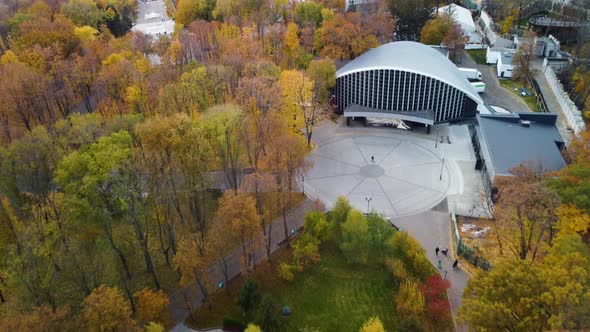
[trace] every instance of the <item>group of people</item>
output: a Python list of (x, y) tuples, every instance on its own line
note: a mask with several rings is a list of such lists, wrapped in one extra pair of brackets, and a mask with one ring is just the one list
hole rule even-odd
[[(441, 249), (437, 246), (435, 249), (436, 256), (438, 256), (440, 251), (444, 256), (448, 256), (449, 251), (448, 248)], [(455, 259), (452, 265), (453, 270), (454, 269), (458, 269), (458, 261), (459, 260)], [(441, 269), (442, 269), (442, 260), (439, 259), (438, 262), (438, 268)]]

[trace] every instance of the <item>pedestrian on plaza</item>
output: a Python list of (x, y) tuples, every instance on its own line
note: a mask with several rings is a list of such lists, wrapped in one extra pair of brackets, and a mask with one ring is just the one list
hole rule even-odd
[(448, 248), (446, 248), (441, 251), (446, 257), (448, 254)]
[(458, 264), (458, 260), (456, 259), (455, 259), (453, 264), (452, 267), (453, 269), (457, 269)]
[(435, 248), (435, 252), (438, 257), (438, 255), (440, 250), (438, 246)]
[(442, 261), (440, 260), (438, 260), (438, 268), (441, 269), (442, 269)]
[(375, 161), (374, 156), (371, 156), (371, 162), (374, 163), (375, 163)]

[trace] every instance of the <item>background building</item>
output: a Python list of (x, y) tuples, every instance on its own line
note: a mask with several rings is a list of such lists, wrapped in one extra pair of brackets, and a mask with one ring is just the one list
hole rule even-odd
[(445, 13), (451, 16), (460, 27), (464, 35), (468, 38), (467, 43), (470, 44), (478, 44), (482, 43), (482, 36), (477, 30), (470, 10), (466, 8), (459, 6), (455, 4), (450, 5), (439, 8), (438, 13), (441, 14)]
[(461, 71), (449, 60), (436, 50), (420, 43), (403, 41), (386, 44), (366, 52), (337, 71), (336, 98), (338, 112), (348, 118), (355, 117), (365, 117), (388, 118), (407, 120), (428, 125), (471, 117), (475, 116), (478, 107), (483, 107), (483, 101)]

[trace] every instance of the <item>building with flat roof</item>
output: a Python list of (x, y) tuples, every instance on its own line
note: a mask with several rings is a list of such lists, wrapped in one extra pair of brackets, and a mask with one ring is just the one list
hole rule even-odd
[(461, 71), (448, 59), (436, 50), (421, 43), (404, 41), (385, 44), (368, 51), (336, 71), (336, 96), (337, 110), (347, 118), (358, 117), (392, 118), (411, 121), (429, 125), (475, 117), (477, 109), (484, 107), (482, 99)]
[(490, 191), (495, 178), (499, 176), (511, 176), (510, 169), (525, 163), (532, 163), (539, 166), (548, 171), (555, 171), (565, 167), (566, 163), (561, 152), (564, 146), (564, 141), (555, 125), (558, 115), (554, 113), (517, 113), (515, 114), (478, 114), (475, 121), (470, 127), (470, 133), (476, 157), (476, 169), (480, 169), (484, 178), (484, 184)]

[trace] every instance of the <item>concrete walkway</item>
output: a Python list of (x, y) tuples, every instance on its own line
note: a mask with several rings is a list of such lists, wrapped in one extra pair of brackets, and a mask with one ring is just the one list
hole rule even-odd
[[(187, 331), (183, 323), (188, 316), (191, 309), (197, 308), (203, 302), (203, 296), (198, 286), (194, 283), (169, 294), (170, 306), (173, 318), (178, 324), (173, 331)], [(287, 224), (290, 231), (292, 229), (297, 230), (303, 226), (305, 213), (311, 209), (313, 204), (311, 200), (307, 199), (297, 207), (289, 211), (287, 218)], [(229, 279), (232, 279), (241, 274), (240, 249), (236, 248), (225, 257), (227, 263)], [(277, 250), (285, 239), (282, 217), (274, 221), (271, 228), (272, 240), (271, 251), (273, 252)], [(215, 283), (224, 279), (220, 264), (216, 263), (209, 268), (208, 273), (208, 279)], [(264, 246), (255, 251), (255, 257), (257, 262), (266, 259), (265, 249)]]
[[(446, 248), (451, 248), (450, 233), (450, 226), (448, 208), (445, 200), (435, 207), (428, 211), (413, 215), (390, 220), (397, 226), (406, 231), (418, 241), (426, 251), (426, 256), (436, 268), (439, 258), (442, 262), (443, 268), (438, 271), (442, 277), (450, 281), (451, 287), (447, 292), (453, 314), (455, 318), (456, 324), (458, 324), (456, 317), (457, 309), (461, 304), (461, 298), (469, 277), (459, 266), (459, 270), (452, 270), (452, 264), (455, 258), (450, 255), (445, 257), (441, 252), (437, 257), (434, 250), (437, 246), (441, 249)], [(456, 325), (457, 331), (467, 331), (466, 326)]]

